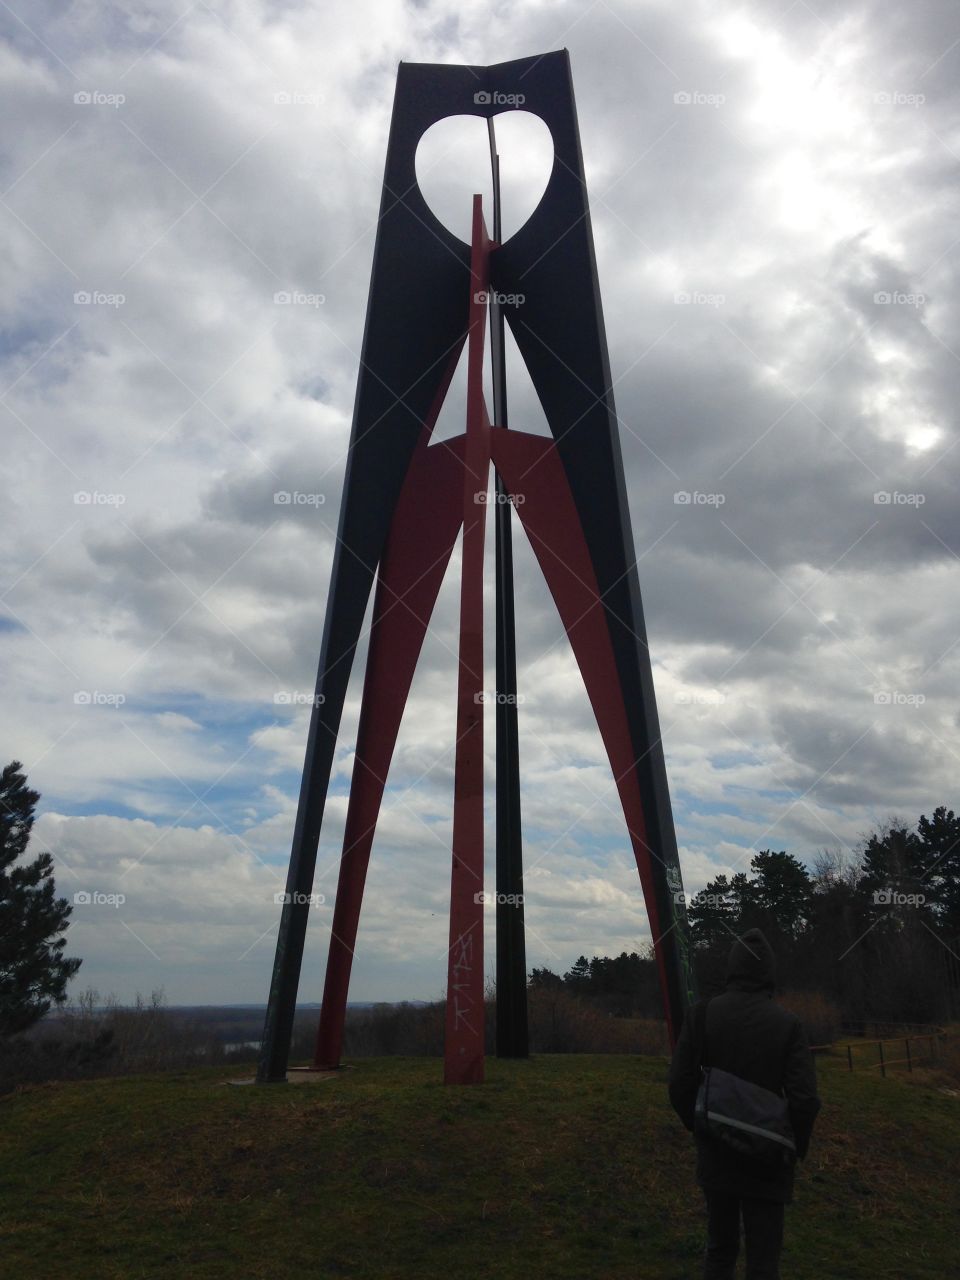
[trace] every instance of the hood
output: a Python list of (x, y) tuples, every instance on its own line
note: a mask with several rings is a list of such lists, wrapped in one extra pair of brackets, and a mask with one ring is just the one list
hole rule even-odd
[(775, 956), (769, 943), (760, 929), (752, 928), (736, 939), (729, 953), (727, 965), (726, 980), (727, 986), (742, 991), (774, 991), (776, 979)]

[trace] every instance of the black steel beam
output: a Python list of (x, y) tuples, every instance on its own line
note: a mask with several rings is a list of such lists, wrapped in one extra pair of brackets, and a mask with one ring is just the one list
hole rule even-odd
[[(512, 511), (499, 473), (495, 478), (496, 709), (496, 1056), (521, 1059), (529, 1055), (528, 1033), (522, 855), (522, 830), (519, 765), (515, 616), (512, 545)], [(505, 354), (505, 327), (502, 309), (494, 292), (490, 304), (492, 384), (495, 425), (506, 430), (508, 424)], [(493, 239), (499, 244), (502, 240), (502, 214), (499, 165), (493, 117), (488, 122), (493, 189)]]

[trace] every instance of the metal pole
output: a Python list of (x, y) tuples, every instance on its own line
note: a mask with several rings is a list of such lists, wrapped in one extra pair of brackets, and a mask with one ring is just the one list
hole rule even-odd
[[(495, 477), (496, 675), (496, 1049), (498, 1057), (525, 1057), (529, 1056), (523, 892), (521, 818), (518, 745), (516, 650), (512, 548), (511, 507), (499, 472)], [(490, 308), (493, 409), (495, 427), (507, 428), (507, 400), (505, 370), (505, 324), (502, 310), (492, 286)], [(499, 245), (502, 241), (499, 165), (493, 117), (488, 122), (493, 194), (493, 240)]]

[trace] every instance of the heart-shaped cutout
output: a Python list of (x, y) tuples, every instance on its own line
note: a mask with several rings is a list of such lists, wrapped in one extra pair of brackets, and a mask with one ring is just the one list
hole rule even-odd
[[(439, 221), (465, 244), (471, 241), (472, 195), (482, 194), (484, 214), (491, 235), (493, 214), (491, 162), (486, 118), (458, 114), (436, 122), (421, 136), (416, 155), (416, 176), (425, 201)], [(502, 240), (506, 240), (523, 226), (538, 206), (546, 188), (554, 163), (554, 144), (549, 129), (540, 117), (521, 110), (511, 110), (494, 116), (496, 143), (500, 161)]]

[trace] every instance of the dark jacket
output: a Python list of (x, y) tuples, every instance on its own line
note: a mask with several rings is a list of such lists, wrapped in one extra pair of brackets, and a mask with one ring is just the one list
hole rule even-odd
[[(751, 929), (735, 942), (728, 957), (726, 991), (708, 1003), (705, 1033), (705, 1062), (786, 1097), (800, 1159), (806, 1156), (819, 1103), (814, 1063), (800, 1019), (771, 1000), (776, 980), (773, 951), (760, 929)], [(697, 1136), (697, 1180), (704, 1189), (790, 1202), (793, 1190), (793, 1167), (777, 1169), (735, 1152), (716, 1140)], [(686, 1127), (693, 1131), (695, 1102), (701, 1075), (694, 1033), (697, 1005), (686, 1016), (671, 1062), (669, 1088), (670, 1101)]]

